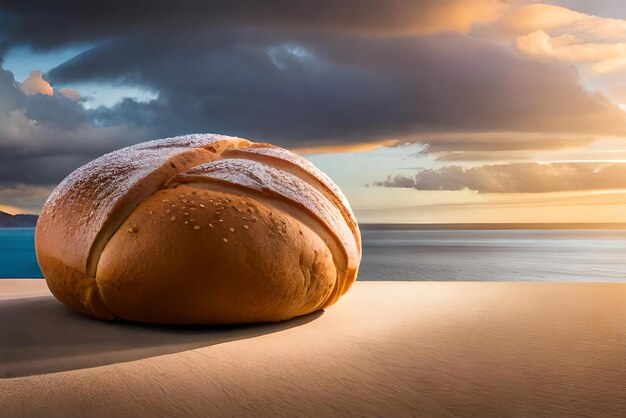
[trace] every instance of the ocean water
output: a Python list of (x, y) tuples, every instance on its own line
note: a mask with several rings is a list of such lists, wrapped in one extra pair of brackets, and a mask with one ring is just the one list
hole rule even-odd
[[(499, 230), (495, 231), (475, 230), (363, 230), (363, 259), (359, 274), (359, 280), (425, 280), (448, 281), (589, 281), (626, 282), (626, 230)], [(35, 256), (33, 241), (34, 230), (30, 228), (0, 229), (0, 278), (42, 277)]]
[(434, 231), (416, 230), (363, 230), (363, 259), (359, 275), (360, 280), (422, 280), (445, 281), (583, 281), (626, 282), (626, 230), (438, 230)]
[(34, 246), (34, 228), (0, 228), (0, 278), (34, 278), (43, 277), (36, 260)]

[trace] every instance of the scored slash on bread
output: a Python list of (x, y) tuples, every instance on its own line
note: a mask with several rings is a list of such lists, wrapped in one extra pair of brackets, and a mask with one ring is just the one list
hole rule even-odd
[[(213, 323), (269, 321), (286, 319), (329, 306), (345, 293), (355, 279), (361, 256), (361, 241), (357, 222), (345, 197), (330, 179), (306, 160), (282, 148), (219, 135), (190, 135), (147, 142), (107, 154), (76, 170), (56, 188), (44, 206), (36, 229), (35, 240), (38, 260), (51, 291), (58, 299), (73, 309), (98, 318), (177, 323)], [(253, 225), (239, 212), (252, 211), (258, 222)]]

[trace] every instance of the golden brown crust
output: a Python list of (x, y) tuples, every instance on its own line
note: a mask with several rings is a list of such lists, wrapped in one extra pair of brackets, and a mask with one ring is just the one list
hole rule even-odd
[(298, 177), (326, 196), (341, 212), (352, 231), (357, 242), (357, 246), (361, 246), (361, 239), (357, 221), (350, 208), (348, 201), (332, 180), (307, 160), (298, 155), (281, 148), (268, 144), (263, 144), (253, 143), (247, 147), (228, 149), (222, 156), (222, 158), (241, 158), (250, 159), (264, 163), (280, 169)]
[[(53, 295), (72, 309), (103, 319), (120, 318), (139, 321), (170, 323), (220, 323), (274, 321), (308, 313), (334, 303), (354, 281), (360, 259), (360, 236), (353, 215), (342, 194), (321, 172), (284, 150), (266, 152), (270, 157), (238, 151), (236, 160), (234, 150), (270, 148), (269, 144), (253, 144), (244, 139), (210, 135), (199, 135), (153, 141), (118, 151), (96, 160), (72, 174), (57, 188), (45, 206), (37, 226), (35, 239), (38, 261)], [(229, 203), (221, 211), (219, 201)]]
[(161, 190), (142, 202), (110, 240), (102, 255), (98, 268), (98, 281), (104, 302), (121, 318), (149, 322), (172, 323), (218, 323), (276, 321), (311, 312), (323, 304), (334, 285), (337, 276), (329, 249), (319, 236), (289, 214), (234, 190), (210, 190), (203, 184), (185, 184), (173, 189)]

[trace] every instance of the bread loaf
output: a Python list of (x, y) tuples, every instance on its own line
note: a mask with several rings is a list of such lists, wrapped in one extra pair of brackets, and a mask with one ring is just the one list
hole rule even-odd
[(344, 294), (355, 280), (361, 256), (360, 232), (348, 202), (335, 184), (308, 161), (282, 148), (238, 138), (207, 134), (177, 137), (147, 142), (116, 151), (99, 158), (73, 172), (54, 190), (44, 206), (35, 231), (35, 243), (38, 262), (48, 285), (55, 297), (72, 309), (97, 318), (159, 323), (241, 323), (285, 320), (330, 306)]

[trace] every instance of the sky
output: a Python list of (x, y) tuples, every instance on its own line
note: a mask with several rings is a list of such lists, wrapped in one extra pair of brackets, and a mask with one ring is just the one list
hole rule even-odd
[(520, 0), (383, 0), (213, 1), (185, 0), (164, 4), (134, 0), (98, 3), (63, 0), (57, 2), (4, 0), (0, 5), (0, 210), (12, 213), (37, 213), (55, 185), (74, 169), (107, 152), (151, 139), (204, 132), (232, 135), (279, 145), (300, 153), (326, 172), (345, 192), (360, 222), (410, 223), (517, 222), (626, 222), (626, 9), (618, 0), (537, 2)]

